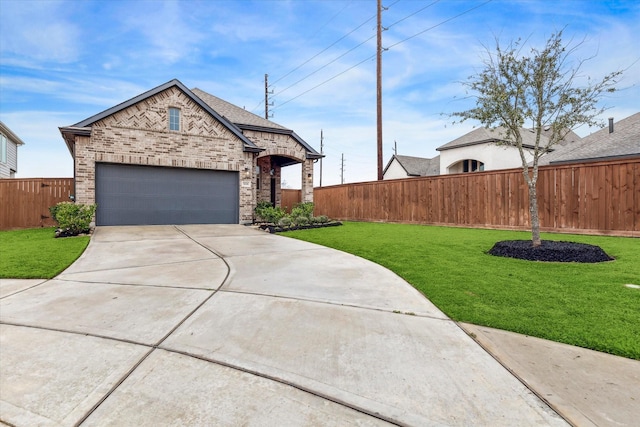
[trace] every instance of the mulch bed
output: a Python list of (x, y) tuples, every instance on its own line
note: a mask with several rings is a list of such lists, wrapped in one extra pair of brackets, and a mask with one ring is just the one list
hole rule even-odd
[(91, 230), (85, 230), (79, 233), (74, 233), (67, 229), (62, 229), (58, 228), (55, 232), (55, 238), (71, 237), (89, 235), (91, 234)]
[(292, 226), (286, 227), (276, 226), (272, 224), (262, 224), (258, 226), (261, 229), (273, 234), (274, 233), (288, 231), (310, 229), (321, 228), (339, 226), (343, 224), (338, 221), (334, 221), (322, 224), (313, 224), (301, 226)]
[(598, 246), (580, 243), (561, 241), (553, 241), (543, 240), (541, 246), (533, 247), (531, 240), (515, 240), (511, 241), (502, 241), (495, 244), (488, 253), (495, 256), (507, 257), (533, 261), (562, 262), (596, 263), (615, 260)]

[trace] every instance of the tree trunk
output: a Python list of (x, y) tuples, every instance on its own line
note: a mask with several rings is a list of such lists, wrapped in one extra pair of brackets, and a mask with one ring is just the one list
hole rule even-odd
[(529, 196), (529, 202), (530, 220), (532, 232), (532, 243), (534, 247), (541, 246), (540, 229), (537, 199), (537, 187), (536, 182), (528, 182)]

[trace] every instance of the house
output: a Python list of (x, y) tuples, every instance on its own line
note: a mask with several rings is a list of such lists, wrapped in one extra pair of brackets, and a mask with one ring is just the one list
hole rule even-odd
[(5, 178), (15, 178), (15, 174), (17, 173), (18, 153), (18, 147), (25, 143), (0, 120), (0, 179)]
[(279, 206), (281, 168), (293, 164), (302, 164), (302, 201), (313, 201), (313, 163), (322, 156), (293, 131), (197, 89), (191, 90), (175, 79), (73, 125), (59, 128), (62, 136), (74, 160), (75, 200), (81, 204), (97, 203), (96, 225), (216, 223), (251, 223), (256, 202), (265, 200)]
[(393, 155), (383, 171), (383, 180), (398, 179), (412, 177), (440, 175), (440, 156), (437, 156), (431, 159), (427, 158), (399, 155)]
[(574, 162), (585, 162), (627, 158), (635, 158), (640, 157), (640, 112), (639, 112), (615, 123), (613, 118), (609, 118), (609, 126), (582, 138), (580, 144), (570, 150), (549, 154), (549, 158), (545, 160), (545, 164), (558, 164)]
[[(518, 148), (510, 144), (501, 144), (504, 140), (505, 128), (490, 129), (481, 127), (437, 148), (440, 153), (440, 174), (448, 174), (505, 169), (521, 167), (522, 163)], [(560, 142), (552, 147), (553, 151), (564, 152), (574, 147), (582, 139), (572, 131), (569, 131), (566, 137)], [(534, 149), (536, 133), (533, 129), (522, 129), (523, 146), (528, 149)], [(544, 147), (549, 143), (546, 135), (551, 130), (545, 129), (541, 135), (540, 147)], [(529, 153), (524, 153), (528, 162), (533, 161), (533, 155)]]

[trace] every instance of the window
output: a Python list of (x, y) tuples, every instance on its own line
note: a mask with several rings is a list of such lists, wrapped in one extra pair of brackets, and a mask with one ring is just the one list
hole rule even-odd
[(484, 165), (482, 162), (475, 160), (467, 159), (462, 162), (463, 164), (463, 171), (464, 173), (471, 172), (484, 171)]
[(7, 139), (4, 134), (0, 134), (0, 162), (3, 163), (7, 163)]
[(169, 129), (175, 131), (179, 131), (180, 129), (180, 110), (177, 108), (169, 108)]

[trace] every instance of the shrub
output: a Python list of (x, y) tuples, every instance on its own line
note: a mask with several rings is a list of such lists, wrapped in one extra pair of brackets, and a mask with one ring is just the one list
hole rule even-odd
[(281, 227), (286, 228), (290, 227), (292, 223), (292, 219), (289, 216), (285, 216), (279, 220), (278, 225)]
[(318, 223), (323, 224), (325, 224), (329, 222), (329, 218), (325, 215), (320, 215), (322, 216), (315, 217)]
[(259, 202), (258, 202), (254, 210), (254, 212), (258, 217), (263, 218), (263, 213), (268, 209), (273, 207), (271, 203), (266, 201), (261, 201)]
[(295, 206), (294, 207), (291, 212), (291, 217), (295, 219), (296, 218), (303, 217), (308, 220), (312, 217), (314, 208), (314, 204), (311, 202), (307, 202), (303, 203), (300, 203)]
[(57, 222), (56, 216), (57, 218), (57, 213), (60, 207), (64, 202), (61, 202), (57, 204), (49, 207), (50, 214), (52, 219)]
[(259, 202), (254, 211), (259, 218), (264, 221), (270, 223), (277, 224), (282, 218), (286, 216), (286, 212), (280, 207), (273, 207), (270, 203), (266, 202)]
[(89, 231), (90, 225), (97, 207), (95, 204), (87, 205), (69, 202), (62, 202), (49, 208), (52, 218), (58, 223), (59, 227), (70, 235), (75, 235)]
[(293, 223), (298, 226), (303, 226), (309, 224), (310, 222), (309, 218), (308, 218), (304, 216), (299, 216), (292, 219)]

